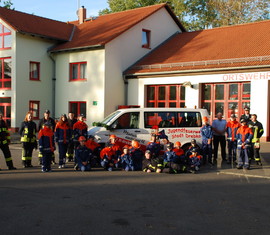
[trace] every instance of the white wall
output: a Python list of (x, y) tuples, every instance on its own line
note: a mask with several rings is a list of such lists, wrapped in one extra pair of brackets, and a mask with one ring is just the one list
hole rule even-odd
[(190, 81), (195, 88), (186, 88), (186, 95), (185, 99), (187, 108), (194, 108), (194, 106), (199, 107), (199, 100), (200, 94), (199, 85), (202, 83), (241, 82), (251, 81), (251, 113), (256, 113), (259, 121), (263, 124), (265, 131), (264, 137), (266, 134), (267, 123), (268, 101), (268, 83), (270, 79), (270, 71), (267, 72), (257, 72), (228, 74), (224, 73), (218, 74), (196, 75), (185, 76), (161, 77), (153, 77), (134, 79), (129, 79), (129, 83), (128, 104), (132, 104), (136, 103), (142, 107), (146, 106), (145, 105), (146, 95), (145, 89), (147, 85), (175, 84), (182, 84), (187, 81)]
[[(53, 69), (53, 65), (52, 61), (49, 57), (47, 50), (56, 42), (49, 40), (43, 39), (36, 37), (28, 36), (17, 33), (15, 50), (16, 50), (15, 66), (14, 69), (16, 72), (14, 79), (16, 82), (16, 86), (14, 86), (15, 99), (16, 103), (12, 106), (16, 111), (15, 123), (16, 127), (19, 127), (24, 118), (27, 111), (29, 111), (29, 101), (32, 100), (40, 101), (40, 118), (42, 118), (45, 109), (52, 110), (52, 87)], [(29, 80), (29, 73), (30, 61), (40, 62), (40, 81), (33, 81)]]
[[(151, 31), (151, 49), (153, 49), (159, 45), (171, 36), (180, 30), (175, 22), (164, 8), (160, 9), (160, 10), (136, 25), (106, 45), (106, 60), (105, 64), (106, 68), (105, 75), (106, 79), (105, 96), (105, 115), (106, 115), (114, 111), (118, 105), (123, 105), (125, 101), (124, 92), (124, 84), (122, 76), (123, 71), (125, 70), (152, 50), (143, 48), (142, 47), (142, 29), (146, 29)], [(128, 93), (132, 92), (133, 87), (129, 85)], [(136, 105), (139, 103), (135, 102), (130, 104)]]
[[(65, 53), (58, 53), (54, 55), (56, 63), (56, 117), (58, 117), (63, 113), (68, 113), (70, 101), (86, 101), (87, 108), (86, 121), (89, 126), (95, 121), (99, 121), (103, 119), (104, 113), (104, 72), (105, 62), (104, 49), (101, 50), (85, 51)], [(69, 64), (76, 62), (82, 62), (84, 61), (88, 62), (86, 68), (87, 80), (83, 81), (69, 82)], [(97, 106), (93, 105), (93, 101), (97, 101)]]

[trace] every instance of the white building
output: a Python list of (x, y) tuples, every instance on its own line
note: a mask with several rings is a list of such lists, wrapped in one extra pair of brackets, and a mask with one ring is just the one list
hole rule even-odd
[(270, 21), (259, 22), (192, 32), (184, 32), (173, 37), (157, 49), (131, 67), (125, 72), (125, 76), (129, 83), (129, 93), (128, 102), (147, 107), (187, 107), (191, 108), (195, 107), (208, 109), (212, 119), (214, 119), (217, 112), (222, 112), (227, 121), (232, 113), (239, 116), (243, 113), (243, 109), (247, 106), (251, 108), (251, 113), (257, 114), (259, 121), (263, 124), (265, 132), (263, 138), (269, 140), (270, 130), (269, 115), (270, 117), (270, 43), (268, 39), (270, 35)]
[(72, 111), (76, 114), (85, 113), (88, 124), (101, 119), (121, 105), (125, 105), (125, 82), (121, 73), (130, 66), (177, 32), (183, 32), (184, 28), (166, 4), (161, 4), (87, 19), (85, 8), (79, 9), (79, 21), (64, 23), (0, 7), (0, 22), (2, 29), (0, 35), (3, 42), (0, 48), (0, 59), (2, 63), (2, 84), (0, 96), (0, 109), (3, 113), (11, 128), (16, 130), (20, 125), (26, 113), (29, 109), (33, 111), (35, 119), (40, 119), (45, 109), (50, 109), (53, 117), (59, 117), (61, 113)]

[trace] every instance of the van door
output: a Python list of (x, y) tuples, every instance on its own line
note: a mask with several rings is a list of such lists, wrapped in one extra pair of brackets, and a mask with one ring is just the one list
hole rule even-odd
[(123, 114), (115, 120), (111, 126), (111, 133), (115, 134), (117, 137), (117, 143), (122, 147), (127, 144), (131, 146), (131, 141), (136, 139), (141, 144), (145, 145), (145, 140), (141, 139), (140, 135), (146, 131), (142, 129), (141, 130), (139, 126), (140, 120), (140, 112), (128, 112)]

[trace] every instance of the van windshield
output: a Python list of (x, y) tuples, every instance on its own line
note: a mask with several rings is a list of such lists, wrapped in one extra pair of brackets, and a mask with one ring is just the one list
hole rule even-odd
[(113, 118), (114, 120), (114, 116), (115, 117), (122, 111), (116, 111), (114, 112), (105, 118), (101, 123), (102, 123), (107, 125), (112, 124), (110, 123)]

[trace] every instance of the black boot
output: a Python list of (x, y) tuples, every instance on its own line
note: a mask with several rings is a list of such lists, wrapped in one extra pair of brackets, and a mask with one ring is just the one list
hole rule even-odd
[(14, 167), (13, 164), (12, 160), (5, 163), (7, 164), (9, 170), (15, 170), (18, 169)]
[(26, 160), (22, 160), (23, 169), (24, 168), (28, 167), (27, 166)]
[(30, 168), (34, 166), (31, 164), (31, 160), (28, 160), (26, 161), (27, 167), (31, 167)]

